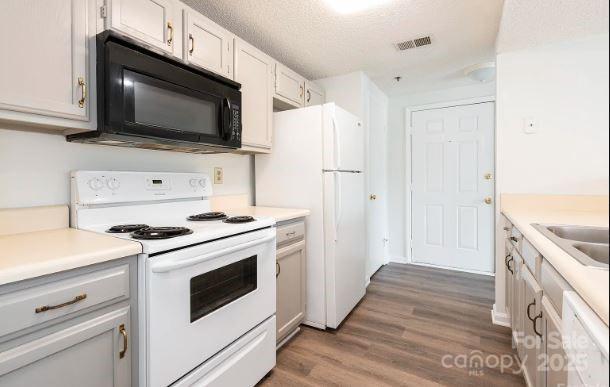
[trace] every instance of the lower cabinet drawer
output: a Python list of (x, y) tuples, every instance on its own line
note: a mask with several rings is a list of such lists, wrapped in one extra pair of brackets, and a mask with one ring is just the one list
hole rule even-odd
[(276, 337), (275, 332), (276, 320), (274, 315), (237, 340), (187, 375), (172, 385), (174, 387), (201, 386), (216, 387), (233, 386), (253, 386), (265, 376), (276, 364)]
[(277, 243), (278, 245), (295, 242), (304, 238), (305, 232), (305, 224), (302, 220), (294, 223), (278, 226), (277, 231)]
[(129, 298), (129, 264), (119, 266), (52, 282), (0, 295), (0, 337), (18, 331), (100, 304), (113, 300), (117, 301)]

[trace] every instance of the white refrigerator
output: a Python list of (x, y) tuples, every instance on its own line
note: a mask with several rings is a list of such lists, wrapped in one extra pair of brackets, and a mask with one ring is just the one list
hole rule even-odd
[(359, 118), (330, 103), (299, 109), (274, 113), (274, 137), (272, 154), (255, 156), (256, 205), (293, 208), (306, 208), (312, 212), (306, 220), (307, 302), (305, 324), (322, 329), (337, 328), (365, 294), (365, 271), (366, 261), (365, 220), (364, 131)]

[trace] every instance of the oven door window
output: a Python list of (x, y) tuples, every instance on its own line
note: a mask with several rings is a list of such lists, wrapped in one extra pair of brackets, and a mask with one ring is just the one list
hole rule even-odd
[(253, 256), (191, 278), (190, 283), (190, 321), (193, 322), (234, 301), (257, 289), (257, 256)]
[(172, 83), (150, 77), (128, 70), (124, 70), (123, 79), (125, 102), (125, 116), (127, 121), (135, 127), (155, 128), (164, 130), (168, 132), (179, 132), (205, 136), (219, 136), (221, 121), (221, 97), (210, 95), (192, 90)]

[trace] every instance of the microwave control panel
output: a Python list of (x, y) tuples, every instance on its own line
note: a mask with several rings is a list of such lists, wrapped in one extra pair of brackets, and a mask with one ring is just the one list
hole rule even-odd
[(241, 123), (241, 119), (240, 106), (236, 104), (232, 104), (232, 138), (241, 141), (241, 129), (240, 131)]

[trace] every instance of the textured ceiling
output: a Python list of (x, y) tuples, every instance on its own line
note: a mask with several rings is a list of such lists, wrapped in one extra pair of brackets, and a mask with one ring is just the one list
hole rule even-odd
[[(504, 0), (399, 0), (377, 1), (378, 7), (349, 14), (338, 13), (324, 0), (182, 0), (187, 4), (309, 79), (317, 79), (363, 69), (387, 94), (397, 94), (443, 86), (458, 86), (474, 82), (463, 77), (462, 70), (469, 65), (493, 59), (495, 42)], [(432, 45), (398, 53), (393, 44), (426, 35), (432, 35)], [(398, 83), (392, 79), (400, 75), (403, 79)]]
[(503, 52), (521, 49), (568, 39), (577, 39), (589, 35), (608, 33), (609, 25), (609, 0), (588, 0), (584, 1), (566, 0), (507, 0), (504, 8), (499, 35), (497, 41), (497, 52)]

